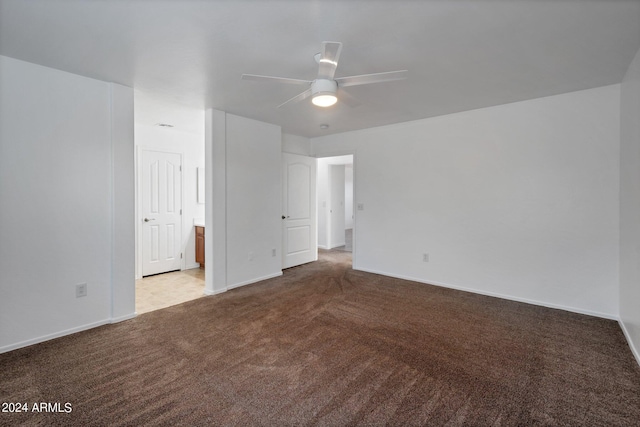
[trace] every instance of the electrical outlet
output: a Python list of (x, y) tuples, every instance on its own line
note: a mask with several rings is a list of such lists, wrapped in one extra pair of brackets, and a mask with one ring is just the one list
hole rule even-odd
[(362, 211), (364, 210), (364, 204), (362, 203), (358, 203), (357, 206), (357, 210)]
[(423, 256), (423, 262), (429, 262), (429, 255), (428, 253), (424, 253)]
[(85, 283), (80, 284), (76, 285), (76, 298), (84, 297), (87, 296), (87, 284)]
[(272, 257), (276, 257), (276, 248), (272, 248), (272, 249), (271, 253)]

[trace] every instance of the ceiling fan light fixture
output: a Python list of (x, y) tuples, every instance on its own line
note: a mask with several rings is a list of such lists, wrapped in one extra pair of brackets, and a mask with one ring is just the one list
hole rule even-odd
[(268, 82), (274, 82), (301, 85), (306, 85), (307, 89), (276, 107), (280, 108), (288, 104), (299, 102), (310, 97), (314, 105), (323, 108), (332, 107), (338, 100), (338, 93), (342, 104), (352, 107), (359, 106), (360, 102), (341, 88), (345, 87), (372, 84), (405, 79), (406, 70), (404, 70), (349, 76), (336, 78), (335, 74), (343, 43), (324, 41), (322, 45), (322, 52), (316, 54), (314, 58), (319, 65), (316, 80), (307, 80), (249, 74), (243, 74), (241, 79)]
[(313, 96), (312, 101), (313, 104), (320, 107), (328, 107), (334, 105), (337, 101), (337, 97), (332, 93), (318, 93)]
[(312, 82), (311, 88), (312, 96), (312, 103), (317, 106), (322, 107), (329, 107), (333, 105), (337, 102), (337, 98), (336, 94), (337, 90), (337, 84), (334, 80), (324, 79), (317, 79)]

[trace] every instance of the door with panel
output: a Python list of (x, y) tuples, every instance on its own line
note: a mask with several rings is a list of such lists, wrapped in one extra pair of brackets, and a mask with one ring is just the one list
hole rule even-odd
[(316, 158), (286, 153), (283, 153), (283, 170), (282, 177), (283, 189), (282, 193), (283, 207), (283, 213), (282, 217), (283, 223), (283, 268), (287, 268), (317, 260), (318, 254), (317, 250), (316, 197)]
[(142, 150), (142, 174), (141, 185), (142, 207), (141, 211), (142, 235), (142, 277), (181, 269), (182, 215), (182, 155), (178, 153), (172, 153), (148, 150)]

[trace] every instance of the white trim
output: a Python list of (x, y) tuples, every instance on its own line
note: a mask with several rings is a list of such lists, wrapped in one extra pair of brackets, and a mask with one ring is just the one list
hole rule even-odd
[(116, 257), (115, 242), (116, 228), (115, 212), (116, 208), (115, 191), (116, 170), (115, 161), (115, 151), (114, 128), (115, 124), (114, 115), (114, 88), (113, 83), (108, 83), (109, 109), (109, 119), (110, 165), (109, 194), (110, 204), (110, 231), (109, 235), (110, 257), (109, 279), (110, 301), (110, 316), (113, 317), (115, 304), (115, 300), (114, 265)]
[[(354, 147), (330, 152), (318, 153), (312, 152), (311, 156), (317, 159), (335, 157), (339, 157), (351, 155), (352, 157), (353, 177), (352, 187), (353, 185), (353, 201), (354, 207), (353, 211), (352, 242), (352, 247), (351, 251), (352, 257), (352, 265), (354, 269), (357, 264), (356, 237), (357, 216), (358, 217), (356, 206), (357, 194), (357, 176), (356, 172), (357, 168), (356, 164), (358, 156), (357, 155), (357, 149)], [(345, 245), (346, 241), (343, 245), (328, 247), (331, 245), (317, 245), (319, 249), (331, 250), (333, 248)], [(327, 240), (330, 244), (330, 239), (328, 235)], [(316, 185), (316, 199), (317, 197), (317, 183)], [(316, 220), (316, 228), (318, 231), (317, 220)], [(313, 152), (313, 144), (312, 142), (311, 147)], [(319, 209), (319, 202), (318, 205), (316, 209)]]
[(141, 230), (138, 224), (139, 213), (140, 209), (139, 209), (141, 202), (139, 198), (140, 176), (139, 178), (140, 147), (135, 144), (135, 136), (134, 138), (134, 212), (134, 280), (138, 280), (142, 278), (141, 267), (141, 259), (139, 245), (142, 240), (140, 234)]
[(143, 261), (141, 244), (143, 240), (142, 235), (142, 228), (139, 223), (141, 219), (142, 203), (142, 196), (140, 193), (142, 180), (141, 173), (142, 152), (143, 148), (136, 144), (135, 155), (135, 234), (135, 276), (137, 280), (142, 278), (142, 265)]
[(79, 332), (105, 325), (110, 323), (110, 319), (106, 319), (101, 321), (91, 323), (77, 327), (46, 335), (17, 343), (2, 347), (0, 347), (0, 353), (3, 353), (51, 340), (57, 338), (73, 334)]
[(265, 276), (260, 277), (241, 282), (232, 285), (228, 285), (226, 288), (218, 289), (213, 291), (205, 290), (204, 293), (206, 296), (210, 296), (215, 295), (226, 292), (226, 291), (244, 286), (273, 278), (282, 276), (284, 272), (280, 271), (279, 272)]
[(362, 268), (353, 268), (357, 270), (390, 277), (431, 285), (463, 291), (498, 298), (540, 306), (572, 312), (617, 321), (620, 319), (615, 315), (598, 312), (562, 305), (550, 303), (524, 298), (497, 293), (482, 291), (475, 289), (433, 281), (426, 281), (422, 279), (407, 276), (399, 275), (373, 270)]
[(110, 322), (111, 324), (116, 323), (117, 323), (135, 318), (138, 315), (137, 312), (134, 312), (134, 313), (122, 316), (116, 317), (117, 318), (112, 318)]
[(351, 148), (347, 148), (348, 149), (327, 152), (317, 153), (313, 152), (310, 156), (318, 159), (322, 158), (333, 157), (340, 157), (350, 155), (355, 155), (355, 149)]
[(622, 319), (620, 318), (619, 317), (618, 322), (621, 328), (629, 346), (633, 355), (635, 358), (639, 366), (640, 364), (640, 351), (638, 351), (635, 347), (631, 338), (631, 336), (626, 328), (624, 323)]
[(227, 291), (227, 290), (226, 286), (225, 288), (214, 290), (213, 291), (205, 290), (204, 293), (205, 296), (211, 296), (223, 293)]
[(230, 290), (233, 289), (258, 282), (281, 276), (283, 275), (283, 271), (279, 271), (279, 272), (265, 276), (238, 283), (231, 285), (226, 286), (226, 290)]

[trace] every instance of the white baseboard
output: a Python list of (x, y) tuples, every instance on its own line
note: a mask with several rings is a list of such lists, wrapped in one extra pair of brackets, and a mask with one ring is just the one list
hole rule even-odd
[(211, 296), (226, 292), (227, 290), (226, 286), (225, 288), (219, 289), (212, 291), (205, 290), (204, 293), (204, 295), (209, 296)]
[(193, 263), (185, 266), (185, 270), (194, 269), (201, 267), (199, 263)]
[(633, 355), (635, 358), (638, 364), (640, 365), (640, 351), (638, 351), (635, 347), (634, 343), (622, 319), (618, 319), (618, 322), (621, 328), (629, 346)]
[(396, 278), (406, 280), (447, 288), (478, 294), (493, 297), (519, 302), (577, 313), (612, 320), (620, 320), (617, 316), (611, 314), (598, 312), (574, 307), (556, 304), (524, 298), (503, 294), (483, 291), (471, 288), (434, 281), (427, 281), (418, 278), (393, 274), (385, 272), (361, 268), (356, 268), (354, 265), (354, 269), (367, 272)]
[(279, 271), (279, 272), (269, 275), (257, 278), (242, 282), (231, 285), (228, 285), (226, 289), (229, 290), (233, 289), (258, 282), (269, 279), (281, 276), (283, 275), (282, 271)]
[(319, 250), (320, 249), (329, 250), (329, 247), (325, 245), (318, 245)]
[(0, 353), (4, 353), (47, 341), (86, 330), (112, 323), (110, 319), (106, 319), (100, 321), (87, 324), (77, 327), (32, 339), (2, 347), (0, 347)]
[(127, 315), (121, 316), (114, 318), (111, 319), (110, 323), (117, 323), (135, 318), (137, 315), (137, 313), (135, 311), (134, 313)]

